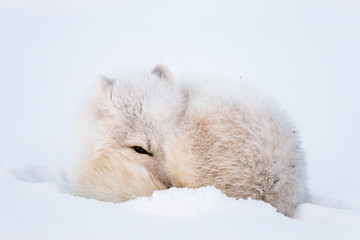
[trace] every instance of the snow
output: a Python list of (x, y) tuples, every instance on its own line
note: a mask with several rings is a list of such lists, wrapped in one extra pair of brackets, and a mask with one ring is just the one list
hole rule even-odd
[[(1, 78), (0, 97), (0, 239), (221, 239), (360, 239), (360, 151), (358, 137), (360, 133), (359, 91), (360, 87), (360, 33), (358, 28), (360, 3), (352, 0), (336, 1), (315, 0), (293, 1), (277, 0), (227, 1), (105, 1), (54, 1), (53, 5), (46, 1), (6, 1), (0, 1), (0, 74)], [(119, 204), (108, 203), (69, 195), (70, 172), (76, 162), (76, 150), (73, 138), (73, 121), (82, 104), (83, 100), (99, 74), (114, 76), (119, 72), (135, 70), (149, 70), (158, 63), (166, 63), (178, 79), (186, 75), (211, 77), (215, 79), (221, 76), (250, 84), (274, 99), (286, 110), (299, 128), (307, 155), (310, 201), (298, 207), (295, 218), (291, 219), (277, 213), (273, 207), (261, 201), (230, 199), (213, 187), (197, 189), (172, 189), (155, 193), (149, 198), (141, 198)]]
[(198, 189), (178, 189), (174, 188), (164, 191), (156, 191), (151, 198), (144, 197), (118, 204), (76, 197), (69, 195), (67, 185), (69, 169), (59, 166), (52, 167), (37, 165), (18, 168), (3, 167), (0, 172), (1, 181), (0, 186), (1, 195), (0, 222), (0, 230), (2, 239), (138, 239), (144, 238), (149, 239), (240, 239), (262, 239), (266, 238), (277, 239), (338, 239), (344, 236), (348, 239), (358, 239), (360, 232), (360, 211), (331, 208), (305, 203), (298, 207), (295, 219), (291, 219), (276, 212), (275, 208), (265, 202), (254, 200), (238, 200), (227, 197), (214, 187), (205, 187)]

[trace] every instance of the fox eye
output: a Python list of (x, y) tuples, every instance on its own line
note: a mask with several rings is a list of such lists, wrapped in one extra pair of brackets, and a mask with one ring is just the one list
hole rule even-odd
[(134, 146), (132, 147), (137, 153), (144, 154), (148, 154), (146, 155), (152, 156), (152, 154), (148, 152), (143, 148), (139, 146)]

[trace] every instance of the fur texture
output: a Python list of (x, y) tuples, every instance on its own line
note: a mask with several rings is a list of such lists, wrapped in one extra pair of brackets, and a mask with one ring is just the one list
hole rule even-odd
[[(218, 188), (230, 197), (259, 199), (269, 203), (276, 207), (278, 211), (288, 216), (292, 216), (297, 205), (303, 202), (306, 196), (305, 185), (305, 170), (304, 155), (301, 149), (297, 131), (284, 115), (279, 113), (269, 104), (250, 90), (242, 87), (237, 95), (232, 96), (187, 90), (185, 91), (176, 85), (170, 72), (166, 67), (159, 65), (154, 68), (152, 73), (135, 78), (113, 81), (103, 78), (99, 80), (95, 99), (90, 107), (88, 144), (83, 163), (79, 166), (73, 186), (76, 195), (107, 201), (119, 202), (141, 196), (150, 196), (153, 191), (173, 187), (183, 187), (196, 188), (210, 185)], [(134, 146), (141, 146), (149, 154), (142, 154), (135, 151)]]

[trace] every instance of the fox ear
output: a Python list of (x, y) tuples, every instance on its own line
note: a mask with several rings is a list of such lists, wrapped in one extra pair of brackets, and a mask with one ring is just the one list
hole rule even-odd
[(170, 71), (165, 65), (159, 64), (154, 67), (151, 73), (158, 76), (159, 77), (166, 80), (171, 84), (175, 84), (173, 83), (175, 82), (172, 75)]
[(102, 95), (105, 95), (110, 92), (113, 86), (114, 81), (106, 77), (100, 75), (97, 80), (96, 87), (97, 92)]

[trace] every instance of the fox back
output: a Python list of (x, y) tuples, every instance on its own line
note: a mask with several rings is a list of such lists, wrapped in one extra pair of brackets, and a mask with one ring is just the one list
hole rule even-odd
[(276, 107), (271, 104), (249, 88), (242, 86), (238, 90), (236, 95), (226, 94), (214, 94), (203, 91), (194, 94), (190, 97), (188, 106), (183, 121), (177, 129), (174, 140), (168, 147), (172, 152), (167, 159), (167, 171), (172, 178), (173, 186), (196, 188), (209, 185), (214, 186), (224, 192), (227, 196), (244, 199), (249, 198), (262, 200), (271, 204), (280, 212), (291, 217), (297, 205), (304, 202), (306, 196), (305, 181), (305, 165), (304, 156), (299, 137), (299, 133), (283, 112), (278, 111)]

